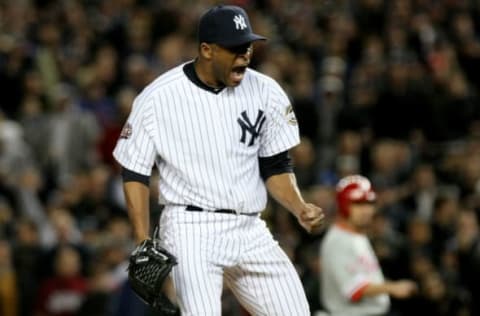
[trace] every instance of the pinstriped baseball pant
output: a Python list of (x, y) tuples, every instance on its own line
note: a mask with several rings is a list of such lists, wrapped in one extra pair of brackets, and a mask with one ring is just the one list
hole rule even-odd
[(172, 278), (182, 315), (221, 316), (221, 297), (224, 284), (229, 287), (242, 305), (253, 315), (274, 315), (297, 316), (310, 315), (308, 303), (297, 272), (287, 256), (273, 238), (264, 221), (258, 217), (252, 216), (199, 212), (189, 212), (180, 206), (167, 206), (160, 220), (160, 236), (163, 246), (177, 257), (178, 263), (172, 271)]

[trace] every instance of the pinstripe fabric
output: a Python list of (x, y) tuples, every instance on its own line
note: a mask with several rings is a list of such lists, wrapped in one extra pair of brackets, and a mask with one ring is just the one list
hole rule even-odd
[(294, 316), (310, 315), (309, 307), (298, 274), (286, 255), (269, 232), (264, 221), (257, 217), (201, 212), (186, 212), (182, 206), (168, 207), (162, 215), (160, 226), (160, 237), (165, 248), (177, 256), (179, 264), (171, 271), (182, 315), (221, 315), (220, 302), (224, 277), (225, 285), (229, 287), (244, 307), (253, 315), (277, 315)]
[(135, 100), (128, 122), (131, 128), (130, 136), (119, 139), (113, 155), (124, 168), (149, 176), (153, 165), (157, 165), (160, 176), (159, 182), (160, 202), (166, 206), (161, 219), (160, 232), (165, 247), (178, 258), (178, 265), (172, 271), (173, 282), (183, 315), (220, 315), (223, 283), (229, 286), (243, 305), (254, 315), (309, 315), (309, 309), (298, 275), (288, 258), (273, 239), (265, 224), (259, 217), (251, 216), (185, 211), (185, 205), (193, 205), (206, 209), (233, 209), (243, 213), (258, 213), (264, 209), (267, 201), (267, 191), (259, 172), (258, 157), (268, 157), (289, 149), (299, 143), (298, 128), (287, 96), (274, 80), (248, 68), (240, 85), (234, 88), (226, 88), (217, 94), (198, 87), (184, 74), (182, 65), (162, 75), (149, 85)]
[[(206, 209), (228, 208), (244, 212), (259, 212), (265, 208), (267, 197), (265, 186), (259, 175), (258, 156), (270, 156), (288, 149), (299, 143), (298, 127), (289, 123), (289, 118), (285, 111), (291, 102), (276, 82), (270, 78), (255, 71), (248, 69), (242, 82), (238, 87), (225, 89), (218, 94), (201, 89), (190, 81), (179, 66), (162, 75), (149, 85), (135, 100), (128, 122), (132, 127), (131, 137), (119, 139), (113, 155), (120, 164), (128, 169), (149, 176), (155, 162), (161, 175), (159, 186), (161, 203), (183, 205), (193, 204)], [(251, 123), (255, 121), (264, 112), (265, 122), (250, 147), (249, 144), (253, 137), (249, 132), (245, 134), (246, 141), (241, 143), (242, 129), (238, 121), (243, 119), (243, 112)]]

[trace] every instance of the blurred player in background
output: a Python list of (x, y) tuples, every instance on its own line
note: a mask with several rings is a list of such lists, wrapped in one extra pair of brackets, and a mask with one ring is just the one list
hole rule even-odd
[(375, 205), (376, 195), (368, 179), (358, 174), (341, 179), (337, 185), (336, 193), (337, 205), (337, 220), (328, 231), (323, 240), (321, 247), (321, 300), (331, 316), (372, 315), (382, 315), (388, 312), (390, 305), (389, 295), (396, 298), (408, 298), (416, 292), (417, 287), (415, 283), (409, 280), (391, 281), (386, 281), (380, 267), (376, 256), (366, 235), (366, 231), (372, 221), (375, 211)]

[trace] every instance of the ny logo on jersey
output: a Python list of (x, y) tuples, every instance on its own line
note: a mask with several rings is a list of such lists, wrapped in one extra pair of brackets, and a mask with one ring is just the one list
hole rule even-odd
[(242, 30), (246, 28), (247, 28), (247, 26), (244, 17), (241, 15), (239, 14), (234, 16), (233, 20), (235, 24), (236, 29), (238, 30)]
[(247, 115), (246, 111), (241, 112), (241, 117), (237, 119), (237, 123), (238, 122), (242, 130), (242, 135), (240, 141), (242, 143), (246, 143), (247, 135), (247, 131), (251, 136), (250, 140), (248, 143), (248, 147), (253, 146), (255, 140), (259, 135), (262, 127), (266, 119), (263, 111), (259, 110), (254, 124), (253, 125)]

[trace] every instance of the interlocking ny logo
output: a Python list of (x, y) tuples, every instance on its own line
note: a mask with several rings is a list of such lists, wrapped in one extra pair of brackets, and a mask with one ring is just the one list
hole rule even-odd
[(234, 16), (233, 21), (235, 22), (235, 26), (237, 30), (242, 30), (246, 28), (247, 28), (247, 26), (244, 17), (241, 15), (239, 14)]
[(241, 112), (241, 118), (236, 119), (242, 130), (242, 135), (240, 141), (242, 143), (246, 143), (247, 131), (251, 136), (250, 140), (248, 144), (249, 147), (253, 145), (255, 140), (259, 135), (262, 127), (266, 119), (263, 111), (259, 110), (254, 124), (253, 126), (247, 115), (246, 111)]

